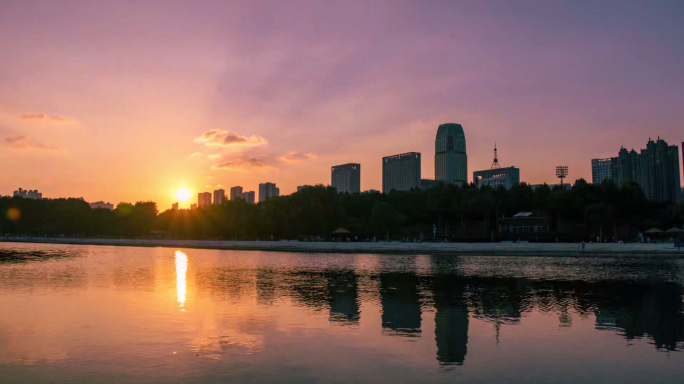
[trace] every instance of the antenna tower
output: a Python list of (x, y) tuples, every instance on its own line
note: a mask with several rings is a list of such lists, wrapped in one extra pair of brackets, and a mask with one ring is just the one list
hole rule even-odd
[(498, 153), (496, 145), (496, 142), (495, 144), (494, 153), (494, 157), (493, 162), (491, 166), (491, 169), (499, 169), (500, 167), (498, 160)]

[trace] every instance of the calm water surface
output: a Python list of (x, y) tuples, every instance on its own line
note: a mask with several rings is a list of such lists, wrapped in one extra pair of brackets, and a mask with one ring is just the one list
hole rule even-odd
[(154, 382), (165, 381), (198, 382), (498, 382), (671, 383), (684, 381), (684, 316), (682, 312), (684, 262), (677, 260), (510, 257), (478, 257), (309, 254), (209, 250), (0, 243), (0, 382)]

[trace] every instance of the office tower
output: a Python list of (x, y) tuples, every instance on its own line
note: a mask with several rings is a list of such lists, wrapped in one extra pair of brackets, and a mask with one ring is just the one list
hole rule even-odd
[(494, 153), (494, 157), (492, 165), (489, 170), (477, 171), (473, 172), (473, 183), (479, 188), (485, 186), (496, 188), (502, 186), (509, 190), (516, 184), (520, 183), (520, 170), (514, 166), (501, 168), (498, 159), (498, 151), (495, 144)]
[(297, 192), (299, 192), (305, 188), (309, 188), (313, 186), (310, 185), (304, 185), (300, 186), (297, 186)]
[(360, 193), (360, 164), (352, 163), (340, 165), (331, 167), (331, 185), (336, 188), (338, 193)]
[(676, 201), (680, 192), (680, 185), (679, 148), (675, 145), (669, 145), (660, 138), (655, 142), (649, 138), (646, 148), (639, 153), (633, 150), (628, 151), (624, 148), (620, 149), (617, 157), (602, 159), (592, 159), (592, 182), (599, 183), (606, 178), (612, 180), (619, 186), (629, 180), (637, 182), (640, 186), (649, 200), (664, 201)]
[(240, 186), (235, 186), (230, 188), (230, 201), (235, 200), (238, 198), (243, 198), (243, 188)]
[(214, 190), (213, 194), (214, 204), (218, 205), (222, 204), (225, 199), (225, 191), (222, 189), (217, 189), (219, 190)]
[(197, 209), (197, 204), (193, 203), (192, 203), (190, 207), (190, 210), (194, 210)]
[(265, 201), (269, 198), (279, 196), (279, 189), (275, 183), (266, 182), (259, 184), (259, 202)]
[(178, 210), (179, 208), (179, 203), (175, 202), (177, 203), (173, 203), (172, 206), (172, 210)]
[(255, 192), (253, 191), (243, 192), (242, 196), (247, 203), (254, 204), (255, 202)]
[(421, 182), (421, 154), (414, 152), (407, 153), (384, 157), (382, 166), (383, 174), (383, 193), (388, 193), (392, 190), (403, 191), (407, 191), (413, 188), (420, 188)]
[(209, 192), (203, 192), (198, 194), (198, 204), (197, 202), (198, 207), (201, 207), (211, 205), (212, 194)]
[(436, 137), (435, 146), (435, 180), (462, 185), (467, 184), (467, 165), (466, 142), (463, 127), (459, 124), (447, 123), (439, 126)]

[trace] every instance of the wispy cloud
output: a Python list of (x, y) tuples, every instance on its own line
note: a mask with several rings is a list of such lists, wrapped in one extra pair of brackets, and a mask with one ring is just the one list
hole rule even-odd
[(191, 158), (200, 157), (204, 156), (202, 155), (204, 154), (197, 152), (195, 152), (190, 155)]
[(254, 170), (262, 170), (271, 169), (274, 168), (266, 164), (259, 158), (250, 157), (248, 158), (239, 158), (233, 159), (227, 162), (222, 163), (212, 166), (212, 169), (223, 170), (228, 170), (233, 171), (244, 172)]
[(266, 138), (258, 135), (247, 136), (226, 130), (213, 129), (203, 133), (200, 137), (195, 138), (194, 141), (198, 143), (202, 143), (208, 146), (216, 146), (232, 148), (246, 148), (266, 145), (268, 142)]
[(218, 159), (223, 157), (223, 155), (219, 154), (208, 154), (207, 157), (208, 159), (212, 159), (213, 160)]
[(48, 150), (52, 151), (56, 151), (61, 150), (57, 147), (48, 145), (30, 140), (27, 136), (19, 136), (15, 137), (8, 137), (3, 139), (3, 143), (7, 146), (12, 148), (25, 150), (26, 149)]
[(301, 161), (311, 159), (316, 157), (316, 153), (300, 153), (296, 151), (290, 151), (289, 153), (283, 156), (279, 157), (279, 161), (280, 160), (287, 163), (297, 163)]
[(42, 113), (37, 113), (33, 114), (22, 114), (18, 117), (22, 120), (31, 121), (44, 121), (56, 123), (64, 123), (73, 122), (74, 119), (64, 116), (53, 115), (49, 115)]
[(208, 188), (218, 188), (223, 186), (220, 184), (213, 185), (209, 184), (206, 184), (205, 187)]

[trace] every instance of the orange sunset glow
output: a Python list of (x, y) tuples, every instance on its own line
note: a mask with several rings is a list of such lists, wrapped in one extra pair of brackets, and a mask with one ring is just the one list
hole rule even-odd
[[(534, 5), (531, 12), (493, 11), (476, 2), (459, 8), (446, 2), (425, 8), (419, 3), (396, 5), (389, 14), (381, 4), (316, 2), (305, 9), (307, 23), (297, 21), (303, 10), (275, 2), (258, 12), (250, 12), (251, 2), (208, 1), (194, 8), (175, 1), (160, 12), (155, 2), (139, 4), (115, 2), (80, 2), (79, 12), (72, 12), (53, 1), (36, 8), (25, 2), (11, 2), (0, 7), (0, 164), (0, 194), (10, 194), (19, 187), (41, 190), (45, 197), (82, 197), (87, 201), (135, 202), (153, 200), (162, 211), (179, 199), (186, 209), (199, 192), (235, 186), (254, 192), (260, 183), (274, 182), (285, 196), (301, 185), (330, 184), (330, 166), (352, 162), (362, 164), (361, 190), (381, 189), (381, 157), (411, 151), (423, 153), (422, 174), (434, 178), (434, 142), (437, 125), (447, 122), (462, 123), (468, 143), (469, 171), (489, 168), (495, 141), (502, 166), (519, 166), (522, 180), (529, 183), (555, 182), (554, 165), (570, 166), (569, 180), (591, 179), (590, 159), (615, 156), (620, 147), (640, 149), (651, 135), (675, 144), (683, 142), (681, 104), (684, 94), (680, 79), (683, 60), (681, 19), (676, 11), (651, 14), (655, 21), (615, 3), (591, 11), (566, 5)], [(194, 196), (184, 199), (168, 190), (184, 184)], [(605, 15), (615, 22), (595, 22), (589, 15)], [(136, 15), (123, 22), (118, 15)]]

